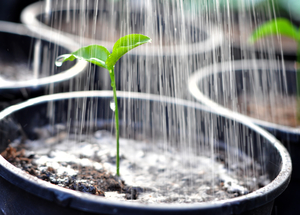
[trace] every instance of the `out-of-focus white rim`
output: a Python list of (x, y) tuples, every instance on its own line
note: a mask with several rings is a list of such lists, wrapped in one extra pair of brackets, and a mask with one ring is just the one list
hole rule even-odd
[[(159, 46), (149, 45), (142, 48), (137, 49), (133, 52), (128, 53), (135, 53), (140, 55), (159, 56), (169, 56), (178, 55), (183, 56), (193, 54), (198, 54), (205, 53), (211, 51), (215, 49), (221, 45), (223, 41), (223, 36), (222, 32), (219, 28), (210, 26), (210, 28), (203, 26), (203, 30), (206, 30), (207, 35), (207, 39), (198, 43), (189, 44), (185, 45), (171, 46), (163, 46), (163, 48)], [(69, 38), (73, 41), (80, 41), (80, 37), (54, 29), (39, 21), (37, 18), (38, 15), (45, 13), (45, 1), (41, 1), (32, 4), (27, 7), (22, 11), (21, 16), (21, 21), (26, 24), (29, 29), (36, 33), (44, 35), (48, 32), (52, 32), (51, 35), (58, 35), (55, 37), (61, 37), (61, 39)], [(93, 39), (85, 38), (81, 41), (85, 41), (83, 45), (89, 45), (94, 43), (99, 44), (112, 49), (114, 42), (102, 41), (97, 40)], [(61, 8), (57, 9), (55, 8), (51, 10), (58, 11), (63, 9)], [(45, 28), (48, 31), (44, 31)]]
[[(15, 81), (1, 80), (0, 89), (8, 89), (21, 88), (36, 87), (41, 85), (45, 85), (70, 79), (78, 75), (84, 71), (88, 64), (84, 61), (77, 61), (74, 66), (64, 71), (54, 75), (37, 79), (28, 80), (24, 81)], [(75, 42), (61, 43), (56, 43), (57, 39), (50, 34), (50, 32), (46, 32), (46, 36), (42, 36), (38, 34), (35, 34), (29, 31), (24, 25), (20, 24), (12, 23), (8, 22), (0, 21), (0, 33), (2, 32), (24, 36), (32, 37), (49, 41), (62, 46), (68, 50), (72, 51), (79, 46)], [(35, 28), (38, 32), (41, 29)]]

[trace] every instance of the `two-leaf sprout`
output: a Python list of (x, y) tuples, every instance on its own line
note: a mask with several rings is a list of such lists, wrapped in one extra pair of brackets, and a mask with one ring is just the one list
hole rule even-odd
[(113, 94), (115, 106), (115, 120), (116, 142), (116, 175), (120, 177), (119, 164), (119, 128), (118, 105), (117, 100), (115, 79), (114, 68), (117, 61), (125, 54), (136, 47), (146, 43), (151, 42), (150, 38), (144, 35), (138, 34), (131, 34), (120, 38), (114, 45), (111, 54), (105, 47), (98, 45), (91, 45), (81, 48), (74, 52), (70, 54), (65, 54), (58, 57), (55, 62), (56, 66), (60, 66), (66, 61), (72, 61), (76, 59), (83, 60), (87, 61), (96, 65), (104, 68), (108, 70), (110, 75), (112, 90), (113, 88)]
[(249, 42), (253, 43), (262, 38), (267, 36), (274, 35), (280, 35), (292, 38), (294, 40), (297, 42), (297, 66), (296, 64), (297, 70), (296, 74), (297, 92), (297, 120), (300, 121), (300, 67), (299, 69), (300, 63), (300, 29), (299, 29), (291, 23), (288, 19), (282, 18), (279, 18), (272, 20), (265, 23), (259, 27), (254, 31), (249, 39)]

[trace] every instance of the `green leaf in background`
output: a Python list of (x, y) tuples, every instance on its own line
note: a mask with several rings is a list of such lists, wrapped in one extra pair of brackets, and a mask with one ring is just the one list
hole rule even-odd
[(249, 39), (249, 42), (253, 43), (257, 41), (259, 39), (267, 36), (280, 34), (280, 35), (289, 37), (297, 41), (298, 43), (300, 40), (300, 35), (298, 29), (287, 19), (282, 18), (278, 18), (278, 19), (267, 22), (262, 25), (255, 30)]
[(129, 34), (131, 35), (127, 35), (119, 39), (114, 45), (113, 50), (111, 54), (106, 61), (106, 65), (108, 69), (109, 68), (113, 67), (120, 58), (129, 51), (136, 47), (151, 41), (152, 40), (148, 37), (144, 35), (138, 34)]
[(70, 54), (66, 54), (59, 57), (56, 61), (56, 65), (59, 66), (66, 61), (72, 61), (76, 59), (83, 60), (90, 62), (99, 66), (107, 69), (105, 62), (110, 54), (110, 53), (105, 47), (98, 45), (88, 45), (90, 46), (83, 47), (74, 52)]

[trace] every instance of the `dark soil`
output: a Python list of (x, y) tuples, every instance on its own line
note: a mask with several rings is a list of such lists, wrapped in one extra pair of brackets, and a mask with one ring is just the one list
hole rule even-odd
[(79, 170), (77, 175), (71, 176), (66, 175), (58, 177), (54, 168), (50, 167), (42, 171), (39, 170), (37, 165), (33, 161), (34, 156), (33, 154), (26, 156), (25, 154), (25, 150), (20, 147), (16, 148), (9, 146), (1, 154), (5, 159), (15, 166), (32, 175), (38, 178), (56, 185), (66, 188), (100, 196), (105, 196), (104, 192), (112, 191), (116, 191), (120, 193), (125, 194), (126, 199), (134, 200), (138, 198), (139, 193), (144, 192), (144, 189), (140, 187), (132, 187), (128, 186), (121, 180), (117, 177), (109, 173), (104, 170), (96, 170), (92, 167), (87, 167), (72, 163), (67, 163), (64, 165), (71, 165), (73, 169)]
[[(125, 194), (124, 197), (127, 200), (136, 200), (140, 194), (150, 192), (153, 190), (149, 188), (135, 187), (127, 186), (124, 181), (106, 171), (105, 169), (101, 170), (96, 170), (95, 168), (88, 166), (83, 166), (70, 162), (65, 162), (65, 166), (69, 165), (73, 170), (78, 170), (78, 174), (70, 176), (66, 173), (59, 176), (58, 175), (53, 167), (46, 167), (42, 170), (34, 161), (35, 155), (31, 154), (25, 153), (24, 145), (21, 144), (15, 148), (10, 146), (5, 149), (1, 154), (7, 161), (31, 175), (43, 180), (62, 187), (74, 190), (92, 194), (105, 197), (105, 192), (117, 192), (120, 194)], [(224, 198), (223, 194), (218, 192), (222, 190), (226, 192), (227, 198), (234, 198), (243, 195), (239, 189), (233, 187), (226, 187), (225, 181), (219, 180), (214, 189), (209, 189), (205, 192), (209, 195), (221, 198)], [(228, 166), (224, 158), (225, 154), (221, 152), (215, 159), (215, 160), (222, 163), (226, 166)], [(265, 186), (269, 181), (264, 178), (258, 178), (258, 187), (257, 188)], [(242, 169), (236, 173), (239, 177), (243, 177), (244, 173)], [(207, 197), (206, 202), (214, 199), (211, 197)], [(253, 188), (248, 191), (252, 192)], [(254, 173), (252, 177), (256, 177)]]

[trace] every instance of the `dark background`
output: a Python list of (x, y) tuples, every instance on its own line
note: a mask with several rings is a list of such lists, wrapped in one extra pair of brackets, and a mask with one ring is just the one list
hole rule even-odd
[(40, 1), (38, 0), (0, 0), (0, 20), (4, 21), (8, 21), (13, 22), (20, 23), (20, 15), (22, 10), (27, 6), (35, 2)]

